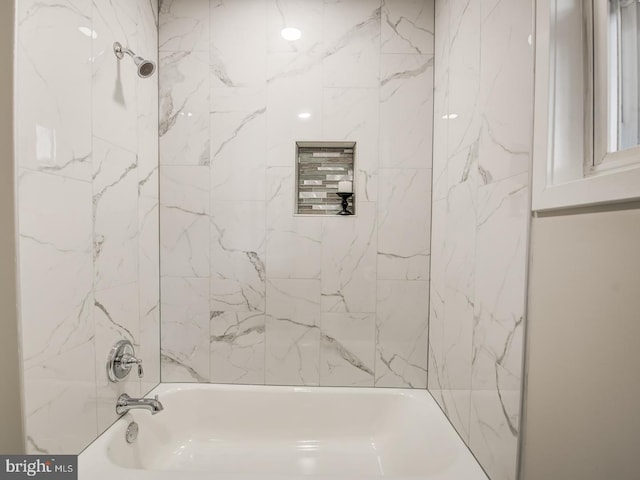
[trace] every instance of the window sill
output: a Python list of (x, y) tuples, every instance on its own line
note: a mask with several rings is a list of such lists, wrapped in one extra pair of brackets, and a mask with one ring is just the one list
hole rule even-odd
[(534, 187), (539, 182), (534, 182), (533, 200), (532, 205), (534, 211), (545, 211), (564, 208), (587, 206), (630, 201), (640, 199), (640, 165), (636, 165), (622, 169), (612, 170), (559, 185), (546, 185), (541, 190)]

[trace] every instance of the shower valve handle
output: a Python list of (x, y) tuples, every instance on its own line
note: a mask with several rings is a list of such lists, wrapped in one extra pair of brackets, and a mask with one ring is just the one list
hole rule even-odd
[(138, 375), (139, 378), (143, 378), (144, 374), (142, 363), (142, 359), (139, 359), (134, 356), (130, 354), (124, 354), (120, 362), (123, 366), (129, 366), (137, 365)]
[(133, 366), (137, 366), (138, 377), (142, 378), (144, 374), (142, 364), (142, 359), (136, 358), (135, 351), (133, 344), (128, 339), (124, 339), (117, 342), (111, 349), (107, 358), (107, 376), (111, 382), (119, 382), (124, 380), (130, 373)]

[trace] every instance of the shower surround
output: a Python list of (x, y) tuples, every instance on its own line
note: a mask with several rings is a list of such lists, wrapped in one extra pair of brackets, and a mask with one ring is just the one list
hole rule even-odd
[[(160, 111), (162, 331), (162, 380), (166, 382), (204, 382), (256, 384), (426, 387), (433, 97), (433, 1), (329, 0), (163, 0), (160, 6)], [(295, 141), (357, 141), (355, 191), (358, 204), (356, 217), (294, 217)], [(303, 37), (294, 43), (281, 39), (280, 30), (292, 26), (300, 29)]]
[(436, 29), (433, 217), (430, 321), (429, 330), (429, 389), (465, 441), (493, 480), (511, 480), (515, 479), (519, 427), (523, 324), (525, 304), (528, 227), (530, 216), (529, 180), (533, 93), (532, 2), (528, 0), (436, 0)]
[[(433, 2), (425, 0), (289, 0), (165, 0), (158, 6), (148, 0), (22, 0), (18, 2), (17, 95), (17, 147), (21, 339), (28, 452), (77, 453), (115, 420), (113, 409), (118, 393), (144, 394), (159, 382), (199, 382), (428, 388), (493, 480), (514, 479), (518, 431), (529, 190), (528, 185), (532, 100), (531, 3), (525, 0), (437, 1), (434, 29)], [(357, 216), (348, 218), (293, 216), (296, 141), (357, 141), (356, 178)], [(145, 362), (145, 378), (112, 385), (106, 380), (105, 357), (113, 342), (125, 338), (133, 341)], [(152, 59), (159, 47), (160, 115), (158, 133), (157, 82), (138, 78), (133, 64), (117, 62), (110, 48), (118, 40)], [(279, 37), (284, 26), (297, 26), (304, 36), (293, 44)], [(433, 224), (431, 236), (432, 149), (434, 161)], [(162, 285), (162, 351), (160, 345), (160, 280)]]
[[(17, 96), (16, 103), (19, 241), (19, 279), (26, 443), (28, 453), (78, 453), (116, 420), (114, 407), (117, 396), (125, 390), (134, 396), (151, 390), (159, 382), (159, 334), (157, 84), (156, 79), (139, 80), (133, 62), (119, 63), (112, 52), (113, 41), (125, 42), (155, 59), (157, 50), (157, 7), (153, 1), (109, 0), (21, 0), (17, 2)], [(145, 376), (141, 382), (134, 374), (125, 382), (116, 385), (108, 382), (105, 366), (107, 353), (118, 339), (132, 340), (144, 360)]]

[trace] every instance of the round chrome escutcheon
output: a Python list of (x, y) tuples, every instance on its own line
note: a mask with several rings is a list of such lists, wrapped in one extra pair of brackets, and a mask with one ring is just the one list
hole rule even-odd
[(133, 443), (137, 438), (139, 430), (138, 424), (135, 422), (131, 422), (128, 426), (126, 432), (126, 439), (127, 443)]
[(106, 366), (108, 378), (112, 382), (120, 382), (128, 375), (131, 369), (131, 365), (123, 363), (122, 360), (125, 355), (134, 356), (135, 354), (134, 348), (132, 344), (129, 340), (120, 340), (114, 345), (109, 353)]

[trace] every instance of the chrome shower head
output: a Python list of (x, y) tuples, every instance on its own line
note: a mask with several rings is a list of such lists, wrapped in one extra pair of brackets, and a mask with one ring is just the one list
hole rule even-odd
[(138, 68), (138, 75), (142, 78), (147, 78), (153, 75), (156, 69), (156, 66), (154, 62), (150, 61), (138, 56), (136, 56), (133, 58)]
[(147, 78), (153, 75), (156, 69), (156, 65), (153, 61), (147, 60), (142, 57), (137, 55), (132, 51), (128, 48), (123, 48), (119, 42), (114, 42), (113, 47), (114, 53), (118, 59), (122, 59), (124, 56), (124, 54), (131, 56), (137, 67), (138, 75), (142, 78)]

